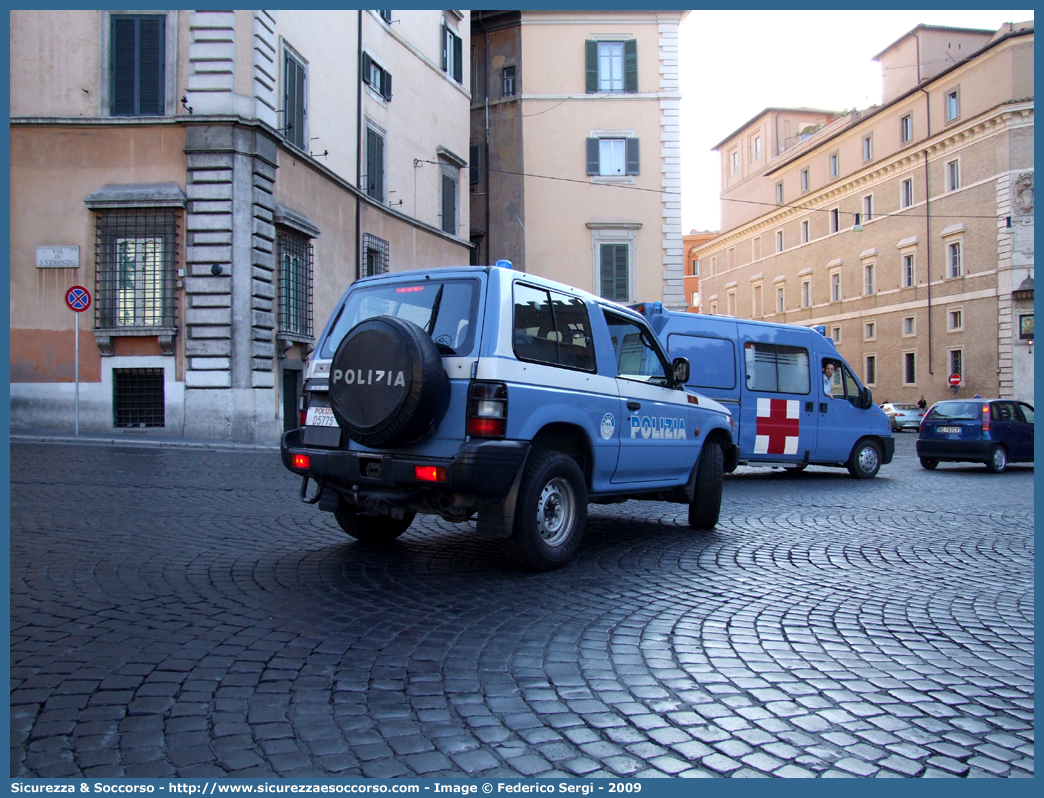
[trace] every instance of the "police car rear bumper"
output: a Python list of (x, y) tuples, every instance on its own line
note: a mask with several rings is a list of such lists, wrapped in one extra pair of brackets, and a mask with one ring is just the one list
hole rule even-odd
[(916, 443), (917, 455), (922, 458), (941, 460), (962, 461), (973, 461), (988, 462), (991, 458), (994, 441), (944, 440), (920, 439)]
[[(284, 466), (293, 472), (312, 478), (321, 484), (334, 484), (345, 488), (354, 487), (385, 491), (411, 491), (426, 489), (500, 499), (507, 495), (518, 472), (530, 449), (529, 442), (497, 440), (467, 442), (463, 444), (454, 458), (436, 458), (312, 447), (302, 444), (302, 428), (285, 432), (281, 441), (281, 454)], [(436, 481), (417, 479), (417, 467), (444, 469), (445, 480)], [(294, 455), (306, 455), (309, 460), (309, 468), (294, 467)]]

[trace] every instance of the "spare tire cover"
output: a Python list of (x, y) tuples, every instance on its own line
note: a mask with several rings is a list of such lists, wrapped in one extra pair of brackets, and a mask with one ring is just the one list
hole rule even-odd
[(428, 433), (439, 410), (446, 380), (440, 353), (429, 335), (415, 323), (389, 316), (380, 316), (363, 321), (348, 332), (338, 347), (331, 363), (330, 382), (330, 400), (335, 419), (351, 439), (365, 446), (392, 448), (417, 440)]

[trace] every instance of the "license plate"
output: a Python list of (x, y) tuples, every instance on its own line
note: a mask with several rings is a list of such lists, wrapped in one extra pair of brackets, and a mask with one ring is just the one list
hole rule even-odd
[(306, 425), (310, 426), (329, 427), (337, 427), (337, 422), (333, 415), (332, 409), (328, 407), (317, 406), (308, 408), (306, 419)]
[(938, 433), (951, 434), (955, 434), (960, 432), (960, 427), (956, 426), (941, 426), (937, 428)]

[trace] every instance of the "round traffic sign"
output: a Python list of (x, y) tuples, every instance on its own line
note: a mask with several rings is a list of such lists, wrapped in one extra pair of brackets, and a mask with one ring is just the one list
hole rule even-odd
[(950, 385), (955, 387), (960, 385), (961, 381), (961, 376), (955, 373), (950, 375), (948, 379)]
[(65, 298), (65, 302), (70, 309), (77, 313), (86, 311), (91, 306), (92, 298), (90, 292), (85, 287), (76, 285), (68, 289)]

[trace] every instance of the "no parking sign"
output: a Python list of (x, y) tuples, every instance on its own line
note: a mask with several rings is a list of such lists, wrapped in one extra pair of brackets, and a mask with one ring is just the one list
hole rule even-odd
[(70, 309), (78, 313), (86, 311), (90, 307), (92, 300), (91, 294), (85, 287), (77, 285), (69, 288), (65, 296), (65, 302)]

